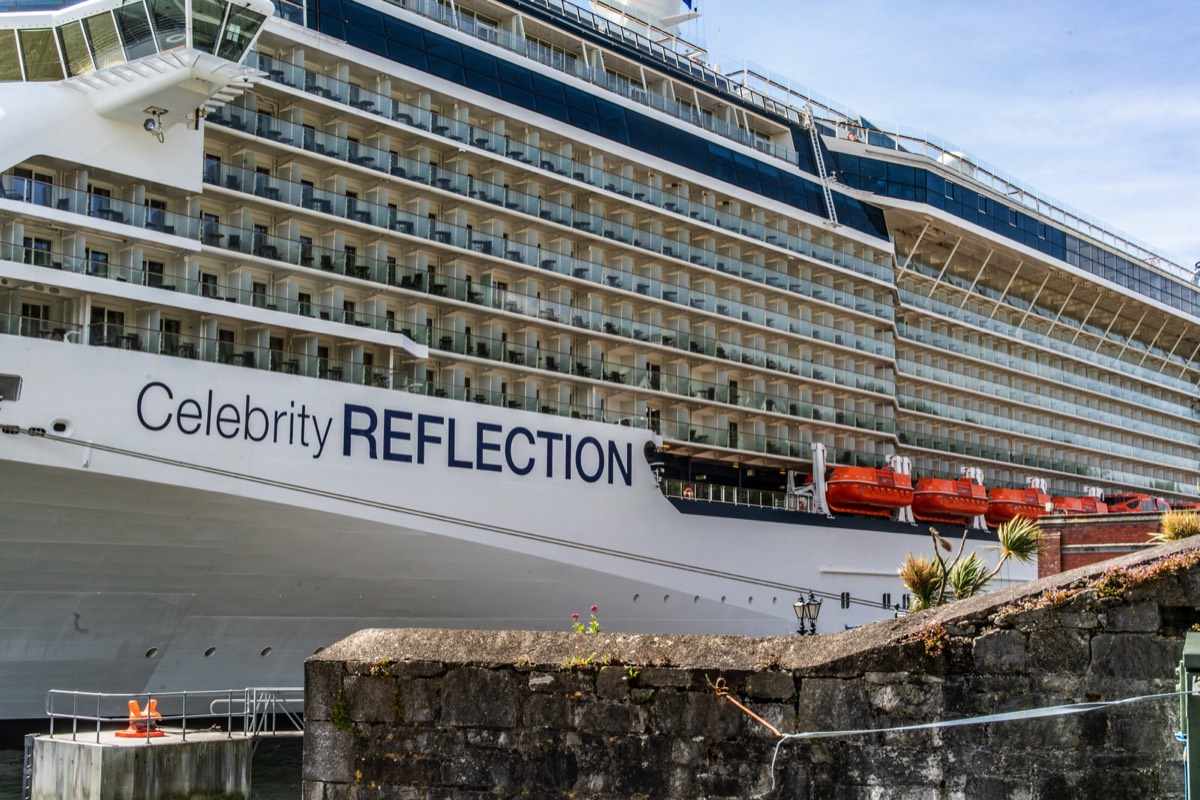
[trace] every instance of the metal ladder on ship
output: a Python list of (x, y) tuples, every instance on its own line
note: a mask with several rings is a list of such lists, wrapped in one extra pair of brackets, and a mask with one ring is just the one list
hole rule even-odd
[(27, 734), (24, 738), (24, 752), (22, 764), (22, 800), (32, 800), (33, 755), (34, 741), (38, 734)]
[(820, 179), (829, 219), (835, 225), (839, 225), (834, 204), (833, 195), (829, 185), (829, 175), (824, 162), (817, 129), (812, 113), (812, 104), (805, 104), (802, 126), (808, 130), (815, 162)]

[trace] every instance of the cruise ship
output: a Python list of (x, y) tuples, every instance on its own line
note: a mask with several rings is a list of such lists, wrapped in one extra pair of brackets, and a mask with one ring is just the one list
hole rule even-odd
[[(1028, 188), (951, 145), (872, 122), (765, 71), (722, 72), (682, 30), (697, 11), (671, 0), (162, 0), (3, 0), (0, 27), (0, 719), (39, 717), (49, 688), (120, 692), (298, 685), (304, 657), (358, 628), (412, 626), (561, 630), (594, 603), (606, 630), (774, 635), (797, 630), (797, 599), (823, 599), (819, 633), (890, 616), (908, 602), (896, 571), (906, 553), (929, 551), (928, 521), (980, 548), (994, 542), (986, 491), (1032, 492), (1032, 507), (1108, 493), (1183, 503), (1197, 498), (1199, 333), (1194, 275), (1173, 260)], [(1032, 578), (1033, 566), (1012, 565), (1004, 580)]]

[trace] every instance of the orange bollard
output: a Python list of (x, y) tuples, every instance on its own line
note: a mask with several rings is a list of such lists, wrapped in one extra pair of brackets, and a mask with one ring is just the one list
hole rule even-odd
[(151, 698), (148, 702), (147, 709), (143, 711), (136, 700), (129, 700), (129, 725), (125, 730), (116, 732), (116, 737), (129, 738), (161, 737), (165, 735), (163, 731), (159, 730), (157, 720), (161, 719), (161, 715), (156, 709), (157, 699)]

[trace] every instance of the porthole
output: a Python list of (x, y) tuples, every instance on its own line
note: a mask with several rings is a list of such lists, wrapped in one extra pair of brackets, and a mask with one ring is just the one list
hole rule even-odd
[(748, 597), (748, 605), (752, 605), (754, 600), (753, 596), (749, 596), (751, 597)]
[(50, 429), (53, 434), (62, 437), (71, 437), (74, 432), (74, 426), (70, 420), (63, 418), (55, 418), (50, 424)]
[(777, 597), (773, 597), (771, 603), (772, 601), (772, 605), (776, 605), (777, 603)]
[(696, 595), (693, 599), (693, 603), (696, 604), (700, 601), (700, 596)]
[(216, 653), (217, 649), (216, 647), (208, 647), (204, 652), (204, 656), (207, 658), (212, 657)]
[(158, 648), (154, 647), (150, 647), (145, 653), (145, 658), (153, 658), (159, 653)]
[(725, 597), (727, 596), (722, 596), (721, 599), (721, 603), (725, 603), (727, 598)]
[(635, 603), (639, 600), (640, 596), (641, 595), (635, 593), (632, 598)]
[(663, 600), (664, 604), (668, 602), (670, 598), (669, 594), (665, 595), (664, 594)]
[(270, 655), (273, 649), (273, 648), (269, 646), (264, 648), (260, 652), (260, 656), (265, 657)]

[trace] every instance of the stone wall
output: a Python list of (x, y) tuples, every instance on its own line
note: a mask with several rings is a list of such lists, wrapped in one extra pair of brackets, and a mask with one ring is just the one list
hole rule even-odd
[(1044, 517), (1038, 522), (1043, 531), (1042, 547), (1039, 553), (1038, 566), (1038, 577), (1045, 577), (1146, 549), (1153, 545), (1151, 538), (1160, 528), (1160, 513), (1147, 514), (1128, 514)]
[(414, 630), (363, 631), (312, 657), (306, 664), (305, 800), (392, 798), (799, 798), (1177, 798), (1183, 797), (1182, 748), (1175, 739), (1179, 700), (1172, 698), (1062, 717), (915, 732), (855, 735), (783, 744), (775, 770), (770, 767), (777, 737), (713, 689), (719, 680), (752, 711), (783, 732), (877, 729), (1075, 702), (1119, 699), (1174, 690), (1183, 632), (1200, 622), (1200, 551), (1181, 542), (901, 619), (824, 637), (759, 638)]

